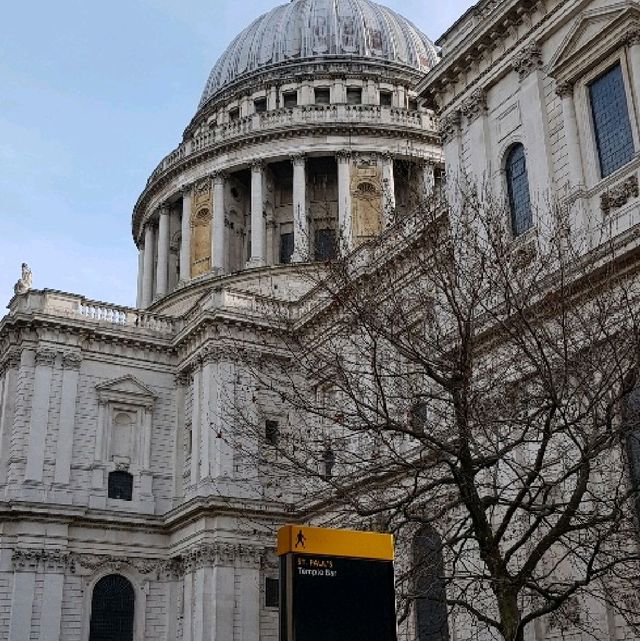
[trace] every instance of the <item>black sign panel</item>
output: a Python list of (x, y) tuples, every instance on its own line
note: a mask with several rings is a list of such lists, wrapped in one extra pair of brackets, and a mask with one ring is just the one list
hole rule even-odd
[(281, 641), (396, 641), (396, 628), (393, 567), (392, 561), (372, 560), (337, 557), (289, 554), (281, 557), (284, 594), (281, 600)]

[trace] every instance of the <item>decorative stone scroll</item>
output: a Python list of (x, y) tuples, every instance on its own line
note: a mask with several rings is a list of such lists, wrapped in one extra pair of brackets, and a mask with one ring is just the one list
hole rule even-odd
[(617, 209), (625, 205), (630, 199), (639, 197), (639, 188), (637, 176), (635, 174), (612, 187), (602, 194), (600, 198), (601, 210), (606, 217), (612, 210)]
[(542, 57), (540, 49), (537, 44), (531, 43), (518, 52), (513, 59), (513, 66), (518, 74), (520, 82), (523, 80), (534, 71), (542, 67)]
[(441, 117), (439, 123), (439, 132), (444, 145), (455, 137), (459, 135), (461, 122), (461, 111), (455, 111), (445, 116)]
[(471, 122), (487, 112), (487, 107), (486, 94), (484, 90), (480, 88), (471, 94), (471, 96), (463, 103), (461, 108), (462, 114), (466, 117), (469, 122)]
[(264, 548), (252, 545), (217, 542), (218, 543), (204, 544), (200, 545), (187, 552), (178, 560), (181, 574), (186, 574), (205, 567), (211, 567), (215, 565), (229, 565), (240, 560), (243, 564), (255, 567), (259, 567), (265, 552)]

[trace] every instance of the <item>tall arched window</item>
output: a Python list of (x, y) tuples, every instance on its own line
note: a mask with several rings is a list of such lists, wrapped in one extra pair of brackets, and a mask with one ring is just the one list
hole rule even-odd
[(449, 641), (449, 634), (447, 614), (446, 595), (444, 580), (444, 564), (442, 552), (442, 541), (436, 530), (425, 525), (416, 535), (413, 542), (413, 558), (416, 570), (414, 588), (416, 596), (416, 635), (417, 641)]
[(133, 641), (135, 595), (133, 587), (129, 581), (121, 575), (113, 574), (104, 577), (97, 582), (93, 590), (92, 599), (89, 641)]
[(507, 155), (505, 165), (511, 220), (512, 231), (514, 236), (520, 235), (529, 229), (533, 225), (530, 201), (530, 196), (525, 151), (523, 145), (519, 143), (511, 147)]

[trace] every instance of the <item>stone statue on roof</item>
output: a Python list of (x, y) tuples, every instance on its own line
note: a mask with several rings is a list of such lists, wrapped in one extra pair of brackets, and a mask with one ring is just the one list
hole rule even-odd
[(31, 289), (32, 285), (32, 272), (27, 263), (22, 263), (22, 273), (21, 277), (14, 286), (14, 294), (21, 294), (25, 293)]

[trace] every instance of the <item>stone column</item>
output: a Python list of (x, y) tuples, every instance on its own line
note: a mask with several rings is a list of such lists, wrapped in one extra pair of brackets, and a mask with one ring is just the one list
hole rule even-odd
[(338, 209), (339, 231), (339, 239), (341, 252), (345, 255), (353, 248), (352, 227), (351, 177), (351, 154), (347, 151), (341, 151), (336, 154), (338, 177)]
[(446, 185), (446, 195), (450, 211), (455, 216), (459, 216), (461, 211), (461, 193), (464, 189), (464, 185), (460, 160), (462, 152), (461, 135), (460, 127), (461, 123), (461, 111), (454, 111), (440, 118), (439, 131), (442, 142), (445, 161)]
[(572, 84), (564, 82), (558, 84), (556, 88), (556, 93), (561, 97), (562, 105), (564, 132), (569, 172), (569, 183), (571, 191), (584, 185), (584, 177), (576, 115), (574, 99), (574, 88)]
[(212, 271), (218, 274), (223, 274), (225, 271), (225, 224), (224, 195), (225, 175), (221, 172), (215, 172), (212, 177), (213, 211), (211, 249), (211, 261)]
[(56, 452), (56, 458), (54, 482), (63, 486), (69, 485), (72, 456), (72, 446), (74, 439), (75, 415), (77, 393), (79, 373), (82, 358), (80, 354), (75, 352), (70, 352), (63, 355), (63, 374), (61, 396), (61, 401)]
[(257, 160), (251, 164), (251, 257), (248, 266), (255, 267), (263, 266), (265, 263), (265, 250), (266, 222), (263, 213), (263, 161)]
[(9, 624), (8, 641), (30, 641), (31, 637), (31, 625), (32, 613), (35, 589), (35, 568), (15, 568), (11, 604), (11, 612)]
[(200, 441), (201, 425), (201, 397), (202, 375), (201, 365), (197, 364), (193, 374), (192, 414), (192, 437), (191, 460), (191, 469), (190, 482), (191, 486), (196, 486), (200, 479), (200, 463), (201, 445)]
[(239, 612), (244, 641), (259, 641), (260, 601), (260, 551), (249, 546), (245, 546), (237, 562), (237, 581), (243, 598), (239, 606)]
[(187, 185), (182, 187), (182, 204), (181, 227), (180, 265), (180, 281), (184, 282), (189, 280), (191, 276), (191, 219), (192, 197), (192, 185)]
[(235, 368), (233, 362), (223, 361), (214, 365), (212, 369), (210, 407), (210, 419), (212, 443), (210, 447), (211, 461), (210, 472), (213, 477), (232, 479), (234, 475), (234, 448), (231, 439), (233, 435), (229, 433), (231, 421), (229, 420), (228, 409), (229, 405), (234, 403), (234, 380)]
[(636, 28), (631, 28), (627, 35), (627, 41), (629, 48), (631, 83), (633, 89), (633, 93), (636, 101), (636, 105), (640, 105), (640, 28), (634, 27)]
[(17, 375), (20, 363), (20, 352), (10, 351), (0, 370), (4, 369), (4, 373), (2, 379), (2, 395), (0, 398), (0, 485), (4, 485), (8, 479), (8, 467), (13, 420), (15, 413), (15, 401), (17, 385)]
[(184, 469), (185, 457), (186, 419), (185, 410), (186, 392), (189, 380), (187, 373), (180, 373), (175, 376), (176, 414), (174, 448), (174, 452), (173, 497), (180, 497), (184, 496)]
[(309, 240), (309, 228), (306, 209), (306, 160), (304, 154), (296, 154), (291, 157), (293, 168), (293, 217), (294, 239), (294, 250), (292, 260), (296, 262), (308, 261), (310, 244)]
[(141, 308), (143, 304), (144, 271), (144, 248), (140, 247), (138, 255), (138, 271), (137, 286), (136, 307)]
[(384, 154), (382, 157), (382, 172), (383, 194), (383, 224), (384, 228), (389, 227), (393, 222), (394, 214), (396, 206), (393, 158), (392, 154)]
[(423, 200), (427, 201), (435, 197), (435, 166), (433, 162), (429, 161), (425, 161), (422, 166), (422, 192)]
[(25, 481), (41, 483), (43, 479), (46, 440), (50, 399), (50, 391), (52, 375), (52, 370), (56, 356), (55, 352), (43, 349), (36, 352), (35, 359), (35, 368), (29, 432), (29, 437), (25, 477)]
[(46, 565), (44, 577), (42, 601), (47, 605), (42, 608), (40, 624), (40, 632), (39, 641), (60, 641), (61, 637), (61, 620), (63, 604), (64, 576), (64, 563), (54, 563)]
[(170, 242), (170, 227), (169, 206), (166, 204), (161, 207), (159, 214), (158, 243), (156, 274), (156, 295), (158, 298), (167, 294), (168, 288), (168, 269)]
[(467, 171), (469, 182), (467, 187), (476, 189), (478, 194), (482, 194), (492, 174), (489, 156), (490, 140), (487, 113), (486, 95), (483, 89), (478, 89), (465, 100), (462, 106), (462, 113), (467, 121), (469, 140), (469, 165)]
[(154, 260), (155, 231), (150, 221), (147, 221), (145, 229), (144, 254), (144, 269), (143, 284), (142, 305), (143, 309), (149, 307), (153, 301)]

